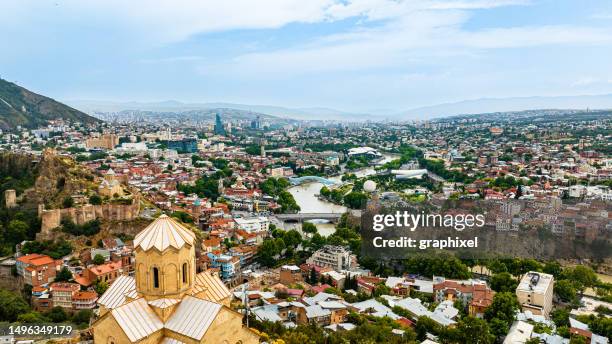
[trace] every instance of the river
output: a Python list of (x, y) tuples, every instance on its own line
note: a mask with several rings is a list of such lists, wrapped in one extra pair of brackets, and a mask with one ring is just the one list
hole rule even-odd
[[(318, 182), (310, 182), (294, 186), (288, 189), (301, 209), (300, 213), (344, 213), (347, 209), (346, 207), (339, 205), (320, 199), (316, 196), (324, 185)], [(319, 234), (326, 237), (334, 233), (335, 229), (335, 225), (324, 221), (316, 221), (310, 221), (317, 226)], [(351, 171), (358, 177), (364, 177), (376, 173), (374, 166), (370, 166), (356, 171)], [(383, 159), (376, 164), (381, 165), (385, 163), (399, 158), (398, 154), (383, 153)], [(299, 229), (300, 225), (288, 223), (284, 225), (284, 229)], [(328, 179), (340, 182), (342, 176), (335, 176)]]

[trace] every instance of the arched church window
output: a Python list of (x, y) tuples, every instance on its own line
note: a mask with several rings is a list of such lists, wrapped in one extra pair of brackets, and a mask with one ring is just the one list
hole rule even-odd
[(187, 268), (187, 263), (183, 263), (182, 268), (182, 275), (183, 283), (187, 283), (187, 272), (188, 266)]
[(157, 267), (154, 267), (153, 270), (153, 284), (154, 288), (159, 288), (159, 271)]

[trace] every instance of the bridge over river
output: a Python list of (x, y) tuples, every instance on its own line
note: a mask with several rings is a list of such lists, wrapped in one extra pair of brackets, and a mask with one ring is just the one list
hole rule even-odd
[(289, 178), (290, 183), (293, 185), (298, 185), (303, 183), (312, 182), (318, 182), (324, 185), (330, 186), (331, 185), (337, 184), (337, 182), (332, 180), (328, 179), (318, 176), (303, 176), (301, 177), (295, 177)]
[(280, 220), (286, 222), (301, 222), (309, 220), (327, 220), (331, 222), (337, 222), (343, 214), (341, 213), (297, 213), (293, 214), (276, 214), (275, 216)]

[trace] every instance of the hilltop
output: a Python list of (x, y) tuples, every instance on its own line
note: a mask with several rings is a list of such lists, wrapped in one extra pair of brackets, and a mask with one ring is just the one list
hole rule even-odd
[(99, 120), (73, 108), (52, 99), (30, 91), (20, 86), (0, 78), (0, 129), (7, 130), (13, 129), (17, 126), (32, 128), (47, 124), (49, 120), (61, 119), (86, 123), (93, 123)]

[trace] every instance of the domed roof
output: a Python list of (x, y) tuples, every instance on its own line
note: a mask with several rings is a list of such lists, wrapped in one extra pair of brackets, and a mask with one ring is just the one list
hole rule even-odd
[(155, 220), (135, 237), (134, 242), (134, 248), (139, 247), (145, 251), (154, 248), (162, 251), (171, 246), (178, 249), (186, 245), (192, 246), (195, 240), (195, 234), (180, 224), (172, 218), (164, 214), (163, 214)]

